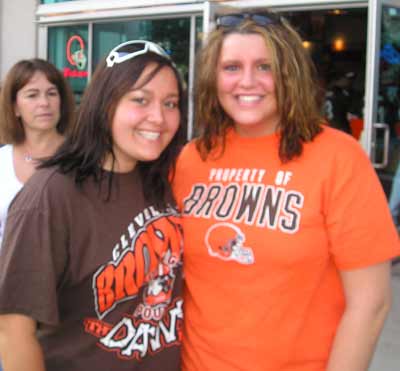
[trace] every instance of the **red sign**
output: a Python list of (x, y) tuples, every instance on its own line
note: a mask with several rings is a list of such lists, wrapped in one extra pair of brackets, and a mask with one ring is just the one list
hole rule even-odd
[[(83, 40), (81, 36), (77, 35), (73, 35), (68, 39), (66, 47), (66, 53), (67, 59), (70, 65), (76, 68), (71, 68), (65, 67), (63, 71), (64, 77), (71, 78), (85, 78), (89, 75), (86, 69), (87, 63), (87, 58), (85, 52), (85, 45)], [(72, 52), (72, 45), (78, 43), (78, 50), (75, 46), (74, 50), (76, 51)]]

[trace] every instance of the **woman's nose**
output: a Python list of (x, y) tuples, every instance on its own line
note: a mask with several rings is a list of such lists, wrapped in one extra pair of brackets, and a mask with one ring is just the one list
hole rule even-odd
[(40, 94), (39, 97), (39, 104), (41, 105), (45, 105), (45, 106), (49, 105), (49, 97), (45, 94)]
[(150, 106), (149, 109), (148, 117), (149, 121), (159, 124), (162, 124), (164, 120), (162, 105), (161, 103), (156, 102)]
[(241, 86), (246, 87), (250, 87), (254, 86), (255, 82), (255, 77), (254, 70), (251, 68), (244, 68), (242, 73), (240, 82)]

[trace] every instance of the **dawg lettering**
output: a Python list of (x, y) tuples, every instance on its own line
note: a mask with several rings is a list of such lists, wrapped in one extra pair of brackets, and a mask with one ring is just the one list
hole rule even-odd
[(130, 316), (123, 317), (120, 322), (113, 327), (101, 321), (94, 319), (89, 319), (85, 321), (85, 331), (100, 338), (99, 343), (102, 348), (108, 351), (117, 352), (119, 358), (128, 359), (134, 358), (139, 360), (149, 354), (153, 354), (166, 347), (172, 346), (181, 342), (182, 334), (182, 325), (183, 313), (182, 309), (183, 299), (176, 299), (167, 310), (162, 320), (156, 323), (137, 320)]
[(129, 247), (125, 249), (119, 254), (117, 260), (113, 260), (99, 268), (93, 278), (93, 287), (96, 313), (100, 319), (104, 318), (117, 304), (137, 296), (140, 289), (144, 286), (142, 312), (137, 314), (152, 311), (153, 315), (147, 315), (148, 319), (157, 319), (161, 318), (163, 310), (170, 303), (175, 276), (174, 270), (181, 262), (181, 256), (183, 243), (182, 230), (179, 218), (175, 215), (167, 215), (155, 215), (140, 229), (135, 234)]

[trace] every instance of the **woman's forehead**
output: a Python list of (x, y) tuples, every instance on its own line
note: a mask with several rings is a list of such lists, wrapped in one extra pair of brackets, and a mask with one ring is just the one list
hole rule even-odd
[(239, 59), (246, 58), (269, 59), (271, 54), (265, 40), (263, 36), (255, 33), (249, 34), (235, 33), (231, 33), (226, 35), (222, 43), (219, 59), (241, 58)]

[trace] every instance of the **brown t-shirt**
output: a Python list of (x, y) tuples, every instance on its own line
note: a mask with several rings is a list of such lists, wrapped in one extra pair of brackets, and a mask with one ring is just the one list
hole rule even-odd
[(107, 173), (100, 186), (91, 178), (78, 188), (71, 176), (63, 175), (52, 169), (44, 169), (36, 172), (13, 202), (9, 211), (0, 259), (0, 314), (18, 313), (30, 316), (38, 322), (38, 336), (44, 352), (47, 371), (94, 370), (98, 371), (133, 370), (179, 370), (179, 356), (183, 313), (181, 291), (182, 228), (179, 216), (173, 207), (161, 211), (145, 202), (138, 170), (125, 174), (114, 174), (112, 191), (107, 201)]

